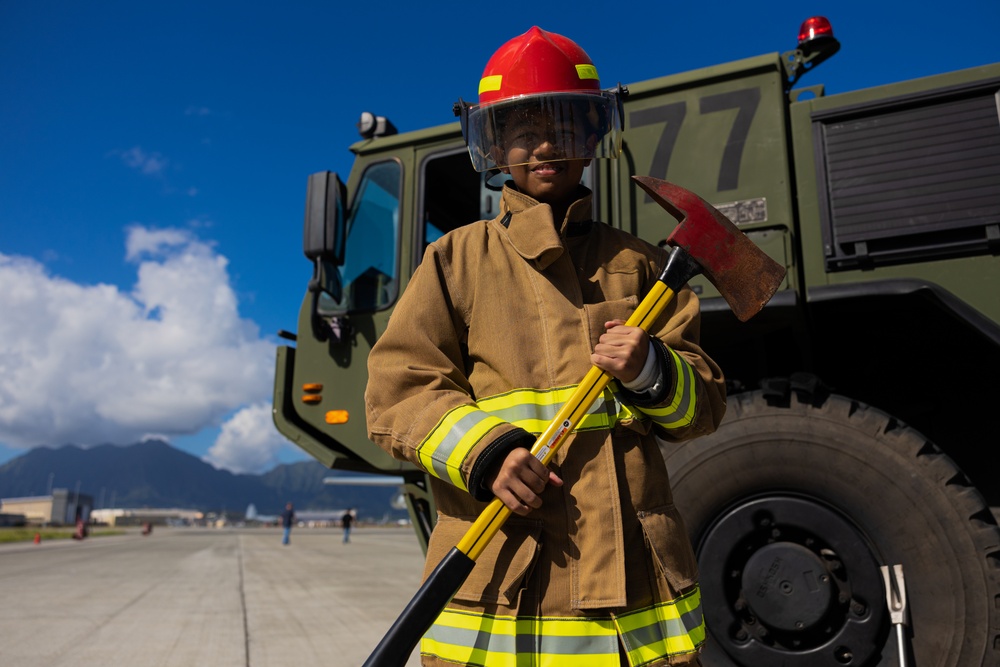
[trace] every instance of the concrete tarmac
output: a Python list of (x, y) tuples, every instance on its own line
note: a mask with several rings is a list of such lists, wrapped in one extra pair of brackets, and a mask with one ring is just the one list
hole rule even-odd
[[(0, 665), (7, 667), (308, 667), (313, 666), (360, 667), (419, 587), (424, 557), (410, 528), (355, 527), (350, 544), (343, 544), (341, 530), (294, 528), (289, 546), (282, 546), (280, 528), (226, 529), (156, 527), (149, 537), (136, 532), (118, 536), (0, 545)], [(420, 665), (415, 650), (406, 667)]]

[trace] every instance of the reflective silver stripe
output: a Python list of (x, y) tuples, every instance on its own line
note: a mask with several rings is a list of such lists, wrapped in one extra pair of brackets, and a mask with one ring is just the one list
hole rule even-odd
[(641, 412), (649, 416), (660, 426), (667, 429), (681, 429), (693, 423), (696, 411), (697, 390), (693, 368), (679, 355), (673, 349), (667, 348), (673, 362), (677, 379), (674, 394), (669, 405), (658, 407), (636, 407)]
[[(462, 474), (462, 465), (471, 452), (491, 430), (505, 423), (513, 424), (535, 435), (542, 433), (563, 406), (572, 396), (578, 386), (572, 385), (548, 390), (520, 389), (483, 399), (474, 404), (463, 405), (449, 410), (417, 447), (418, 458), (424, 469), (441, 479), (463, 489), (468, 489)], [(610, 390), (605, 390), (589, 409), (573, 431), (610, 430), (618, 421), (634, 416), (630, 409), (616, 399)]]
[(421, 642), (421, 653), (461, 664), (484, 665), (491, 667), (521, 667), (529, 656), (538, 658), (529, 664), (543, 664), (549, 667), (619, 667), (618, 631), (611, 618), (553, 618), (498, 616), (445, 608)]
[[(633, 664), (639, 665), (670, 656), (692, 653), (705, 642), (705, 627), (700, 605), (700, 591), (696, 588), (683, 597), (624, 614), (599, 617), (518, 617), (486, 614), (445, 608), (424, 636), (421, 645), (421, 653), (461, 664), (488, 665), (492, 667), (518, 667), (523, 664), (542, 664), (554, 667), (619, 667), (619, 634)], [(534, 657), (537, 661), (523, 662), (525, 657)]]
[(696, 651), (705, 641), (705, 627), (700, 602), (700, 591), (697, 587), (687, 594), (668, 603), (655, 605), (648, 608), (615, 617), (631, 663), (641, 665), (666, 656), (688, 654)]
[[(688, 652), (695, 649), (702, 642), (693, 640), (689, 643), (683, 639), (699, 636), (698, 630), (703, 626), (703, 619), (700, 607), (683, 614), (678, 618), (654, 619), (647, 625), (623, 633), (623, 640), (626, 647), (645, 647), (653, 647), (661, 645), (668, 647), (663, 653), (667, 655)], [(671, 642), (675, 642), (678, 638), (682, 639), (683, 647), (673, 646), (674, 649), (680, 648), (683, 650), (669, 650)], [(703, 631), (699, 634), (704, 635)]]
[[(480, 408), (503, 420), (514, 424), (534, 434), (539, 434), (544, 430), (571, 396), (576, 385), (552, 390), (523, 389), (479, 401)], [(579, 431), (610, 429), (619, 421), (632, 415), (627, 407), (620, 403), (610, 390), (606, 390), (590, 407), (583, 418), (574, 430)]]
[(524, 634), (510, 635), (493, 633), (490, 629), (491, 624), (487, 623), (483, 629), (477, 630), (443, 626), (435, 624), (425, 635), (426, 639), (442, 644), (486, 651), (492, 656), (496, 654), (528, 655), (535, 654), (558, 655), (606, 654), (617, 656), (619, 652), (617, 645), (617, 633), (607, 636), (548, 636), (537, 634)]
[(428, 472), (463, 489), (467, 489), (467, 485), (461, 473), (462, 464), (474, 447), (493, 429), (503, 424), (502, 420), (472, 406), (465, 405), (449, 411), (417, 447), (418, 459)]

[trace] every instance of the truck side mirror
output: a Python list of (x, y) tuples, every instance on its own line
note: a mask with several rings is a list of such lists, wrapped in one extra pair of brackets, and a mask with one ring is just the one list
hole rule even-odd
[(344, 228), (344, 203), (346, 199), (346, 188), (335, 172), (324, 171), (312, 174), (308, 177), (303, 240), (303, 248), (305, 256), (313, 261), (321, 260), (329, 262), (336, 266), (342, 265), (344, 260), (344, 243), (346, 234)]

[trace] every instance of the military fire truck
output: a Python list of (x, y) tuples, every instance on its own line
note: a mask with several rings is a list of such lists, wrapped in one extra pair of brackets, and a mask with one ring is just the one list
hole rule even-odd
[[(1000, 506), (1000, 468), (996, 462), (1000, 379), (1000, 63), (825, 97), (822, 85), (797, 86), (801, 78), (840, 47), (827, 20), (818, 18), (804, 22), (799, 48), (628, 85), (622, 158), (596, 161), (583, 178), (595, 194), (595, 218), (660, 244), (675, 223), (629, 179), (636, 174), (661, 178), (693, 190), (720, 209), (788, 272), (782, 287), (764, 310), (748, 323), (739, 323), (710, 283), (698, 278), (690, 284), (702, 299), (702, 345), (727, 374), (728, 415), (717, 433), (682, 445), (662, 446), (676, 497), (698, 553), (708, 640), (704, 662), (711, 667), (825, 667), (917, 664), (922, 667), (1000, 665), (1000, 531), (989, 506)], [(329, 468), (402, 476), (411, 518), (423, 546), (435, 522), (434, 505), (423, 472), (391, 458), (367, 439), (363, 398), (367, 357), (428, 244), (453, 228), (497, 214), (499, 178), (474, 172), (458, 123), (401, 134), (384, 118), (364, 113), (347, 184), (329, 171), (308, 176), (304, 252), (313, 267), (295, 333), (280, 332), (290, 343), (278, 347), (273, 416), (279, 431)]]

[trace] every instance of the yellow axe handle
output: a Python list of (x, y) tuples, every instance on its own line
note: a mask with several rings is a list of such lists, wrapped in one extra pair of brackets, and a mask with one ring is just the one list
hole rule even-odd
[[(606, 372), (592, 366), (575, 391), (537, 439), (531, 449), (532, 455), (547, 465), (557, 450), (582, 419), (613, 378)], [(502, 526), (512, 512), (499, 498), (494, 498), (455, 547), (471, 559), (476, 560)], [(658, 280), (627, 321), (626, 326), (639, 327), (648, 332), (650, 326), (674, 297), (674, 291)]]

